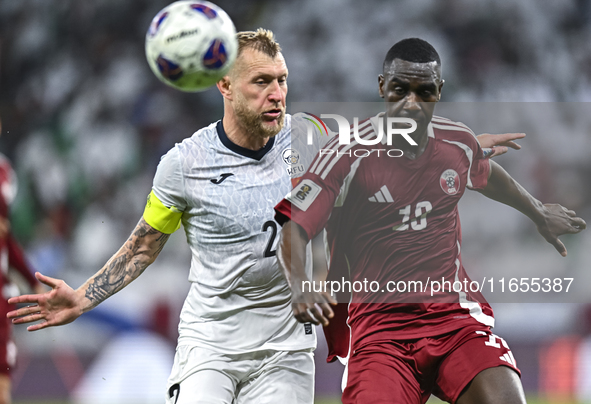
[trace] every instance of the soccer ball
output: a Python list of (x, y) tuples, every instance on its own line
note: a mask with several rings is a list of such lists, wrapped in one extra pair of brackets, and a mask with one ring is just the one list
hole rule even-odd
[(157, 77), (166, 84), (182, 91), (191, 92), (202, 91), (212, 86), (228, 72), (237, 55), (238, 45), (235, 28), (229, 16), (220, 8), (214, 4), (206, 1), (192, 1), (182, 0), (173, 3), (163, 9), (154, 17), (146, 35), (145, 47), (146, 55), (150, 67)]

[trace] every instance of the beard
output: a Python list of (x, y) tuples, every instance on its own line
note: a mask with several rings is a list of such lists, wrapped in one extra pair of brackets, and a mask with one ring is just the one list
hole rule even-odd
[(279, 107), (276, 109), (281, 109), (280, 114), (276, 120), (276, 124), (272, 126), (268, 124), (266, 124), (263, 115), (255, 112), (249, 107), (245, 99), (241, 94), (237, 94), (234, 107), (234, 111), (238, 119), (239, 124), (246, 133), (253, 137), (266, 138), (273, 137), (279, 133), (283, 128), (284, 124), (285, 112), (283, 108)]

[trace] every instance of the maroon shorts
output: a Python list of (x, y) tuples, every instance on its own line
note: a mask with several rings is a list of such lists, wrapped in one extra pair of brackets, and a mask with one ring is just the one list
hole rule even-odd
[(520, 374), (511, 351), (503, 339), (491, 333), (487, 326), (473, 326), (440, 336), (411, 340), (390, 341), (371, 343), (356, 350), (349, 360), (347, 368), (348, 373), (346, 387), (343, 393), (342, 404), (381, 404), (385, 403), (408, 404), (425, 403), (432, 394), (445, 401), (455, 403), (462, 391), (477, 374), (486, 369), (499, 366), (507, 366)]

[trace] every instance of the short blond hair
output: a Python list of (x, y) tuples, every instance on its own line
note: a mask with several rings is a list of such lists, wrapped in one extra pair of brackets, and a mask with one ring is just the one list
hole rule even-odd
[(237, 33), (238, 45), (238, 56), (242, 53), (244, 49), (251, 48), (261, 52), (273, 58), (279, 53), (281, 52), (281, 48), (278, 42), (275, 40), (273, 32), (259, 27), (256, 31), (242, 31)]

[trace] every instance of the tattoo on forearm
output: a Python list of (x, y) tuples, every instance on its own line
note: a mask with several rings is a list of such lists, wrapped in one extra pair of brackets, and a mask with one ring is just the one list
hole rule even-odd
[(120, 289), (125, 279), (126, 263), (126, 259), (125, 254), (116, 258), (109, 263), (107, 268), (100, 274), (94, 278), (94, 282), (87, 288), (85, 296), (94, 303), (94, 302), (99, 303)]
[[(85, 295), (92, 303), (95, 306), (120, 290), (142, 273), (145, 269), (158, 255), (162, 250), (170, 235), (161, 233), (155, 230), (142, 219), (123, 247), (107, 264), (99, 274), (95, 276), (86, 290)], [(151, 241), (149, 251), (142, 252), (138, 252), (145, 238), (159, 234), (157, 238)]]
[(154, 252), (153, 256), (154, 258), (157, 257), (162, 250), (164, 246), (170, 235), (168, 234), (161, 234), (156, 241), (158, 243), (158, 247), (156, 251)]

